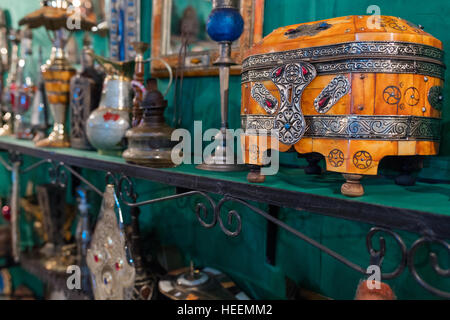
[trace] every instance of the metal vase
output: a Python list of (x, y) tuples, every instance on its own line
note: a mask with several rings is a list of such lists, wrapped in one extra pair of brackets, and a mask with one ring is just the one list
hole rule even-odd
[(135, 61), (119, 62), (110, 60), (94, 54), (92, 51), (87, 51), (93, 58), (102, 65), (107, 75), (104, 82), (102, 97), (98, 108), (91, 113), (86, 123), (86, 129), (87, 137), (92, 146), (97, 149), (100, 154), (117, 155), (121, 155), (125, 145), (125, 133), (130, 127), (130, 112), (133, 104), (131, 92), (131, 80), (134, 69)]
[(68, 135), (65, 127), (67, 106), (69, 102), (70, 86), (70, 80), (75, 74), (75, 69), (72, 68), (66, 58), (64, 50), (64, 42), (62, 32), (57, 32), (58, 36), (54, 43), (49, 64), (44, 66), (42, 71), (45, 84), (46, 93), (50, 111), (54, 120), (53, 130), (47, 138), (37, 142), (35, 146), (42, 147), (47, 147), (64, 148), (70, 146)]

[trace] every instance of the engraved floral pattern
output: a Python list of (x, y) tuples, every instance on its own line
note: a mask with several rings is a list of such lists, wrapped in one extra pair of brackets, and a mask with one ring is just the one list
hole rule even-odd
[(274, 114), (278, 108), (278, 101), (262, 83), (255, 83), (252, 88), (251, 91), (251, 97), (269, 114)]

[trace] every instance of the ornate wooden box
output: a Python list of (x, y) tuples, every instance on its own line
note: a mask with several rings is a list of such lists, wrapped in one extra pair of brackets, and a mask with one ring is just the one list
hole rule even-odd
[[(242, 125), (245, 132), (241, 139), (245, 163), (261, 167), (265, 153), (270, 146), (270, 138), (265, 130), (277, 129), (280, 152), (295, 151), (301, 154), (317, 153), (325, 157), (327, 170), (344, 173), (347, 180), (342, 189), (343, 194), (354, 196), (363, 195), (363, 189), (359, 182), (361, 175), (377, 175), (379, 162), (386, 156), (436, 155), (439, 147), (440, 121), (443, 104), (442, 94), (445, 68), (443, 61), (442, 43), (418, 26), (399, 18), (384, 16), (378, 18), (371, 16), (348, 16), (338, 18), (284, 27), (275, 30), (250, 50), (243, 61), (242, 80)], [(254, 171), (248, 175), (250, 181), (260, 182), (264, 179)], [(264, 135), (269, 143), (260, 143)]]

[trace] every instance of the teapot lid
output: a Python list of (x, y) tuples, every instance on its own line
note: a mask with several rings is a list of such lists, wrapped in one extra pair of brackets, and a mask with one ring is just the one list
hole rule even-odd
[(164, 97), (157, 87), (157, 82), (155, 78), (151, 78), (147, 80), (146, 87), (146, 92), (143, 99), (141, 106), (142, 108), (151, 107), (158, 107), (156, 106), (166, 107), (167, 105), (167, 100), (164, 99)]

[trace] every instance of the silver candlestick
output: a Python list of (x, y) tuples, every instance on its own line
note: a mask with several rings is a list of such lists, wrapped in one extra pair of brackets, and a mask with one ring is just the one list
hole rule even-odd
[(230, 66), (237, 64), (231, 59), (231, 48), (232, 42), (239, 38), (243, 30), (243, 19), (239, 12), (239, 0), (213, 0), (213, 9), (208, 19), (207, 26), (207, 32), (211, 38), (219, 43), (219, 57), (213, 64), (219, 67), (219, 71), (221, 104), (221, 125), (220, 132), (214, 137), (218, 144), (213, 153), (205, 159), (204, 163), (196, 167), (203, 170), (228, 172), (231, 171), (242, 171), (247, 169), (246, 165), (237, 164), (237, 157), (232, 147), (234, 144), (229, 142), (230, 139), (234, 139), (234, 136), (228, 137), (227, 132), (228, 126), (229, 86)]

